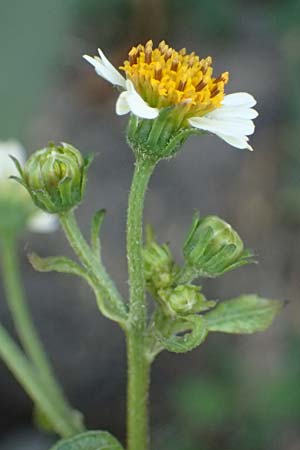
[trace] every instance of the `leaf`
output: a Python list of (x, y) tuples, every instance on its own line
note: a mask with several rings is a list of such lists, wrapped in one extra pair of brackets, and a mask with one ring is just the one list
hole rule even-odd
[(192, 350), (200, 345), (205, 339), (208, 333), (205, 322), (202, 316), (195, 315), (191, 315), (174, 320), (161, 316), (162, 317), (157, 316), (156, 327), (155, 333), (158, 340), (164, 347), (166, 349), (175, 353), (184, 353)]
[(74, 261), (66, 257), (61, 256), (55, 257), (40, 258), (36, 253), (32, 253), (27, 256), (34, 269), (40, 272), (48, 272), (53, 271), (71, 274), (75, 274), (76, 275), (81, 276), (86, 279), (88, 275), (86, 271)]
[(123, 450), (123, 448), (116, 438), (109, 433), (104, 431), (87, 431), (89, 432), (82, 433), (73, 437), (61, 440), (57, 444), (53, 446), (50, 450)]
[(93, 252), (98, 256), (100, 254), (101, 248), (99, 235), (101, 227), (106, 211), (105, 209), (101, 209), (96, 212), (93, 217), (91, 225), (91, 244)]
[(277, 300), (271, 300), (259, 297), (253, 294), (248, 295), (244, 295), (218, 304), (215, 309), (205, 314), (204, 318), (209, 331), (243, 334), (250, 334), (258, 331), (262, 331), (269, 327), (278, 313), (282, 308), (284, 303)]

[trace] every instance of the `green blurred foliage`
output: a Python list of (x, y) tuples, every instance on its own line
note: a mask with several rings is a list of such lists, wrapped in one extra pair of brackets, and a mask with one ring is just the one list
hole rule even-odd
[(182, 383), (175, 385), (173, 396), (173, 400), (177, 408), (178, 414), (181, 418), (180, 421), (188, 422), (189, 426), (194, 430), (199, 427), (199, 420), (202, 427), (209, 428), (219, 428), (230, 414), (234, 404), (232, 393), (232, 387), (226, 383), (222, 383), (218, 380), (211, 378), (192, 377), (187, 379)]
[(287, 0), (283, 2), (279, 0), (274, 0), (269, 4), (264, 6), (265, 12), (272, 30), (273, 35), (281, 52), (282, 59), (283, 75), (282, 86), (280, 94), (280, 100), (282, 104), (280, 112), (281, 123), (278, 124), (278, 132), (281, 152), (283, 156), (280, 162), (280, 183), (278, 200), (282, 210), (282, 214), (285, 220), (291, 222), (299, 223), (300, 219), (300, 159), (299, 136), (300, 110), (299, 75), (300, 69), (300, 4), (299, 0)]
[(158, 448), (166, 450), (217, 450), (221, 448), (233, 450), (264, 450), (268, 448), (277, 449), (278, 441), (293, 427), (297, 430), (300, 417), (300, 391), (299, 387), (300, 371), (299, 349), (300, 345), (300, 336), (291, 336), (286, 339), (287, 344), (281, 360), (278, 365), (278, 372), (261, 376), (257, 375), (257, 379), (252, 379), (250, 385), (241, 374), (239, 356), (237, 352), (233, 357), (225, 348), (221, 359), (216, 352), (215, 359), (219, 361), (216, 366), (207, 368), (208, 373), (203, 375), (187, 376), (175, 382), (169, 389), (169, 401), (172, 411), (176, 412), (171, 423), (157, 431), (155, 444)]
[(55, 65), (63, 55), (62, 41), (70, 18), (70, 2), (63, 2), (59, 0), (52, 0), (48, 2), (37, 0), (27, 0), (23, 2), (16, 0), (2, 1), (0, 7), (0, 35), (2, 68), (0, 74), (0, 96), (1, 100), (0, 117), (0, 139), (15, 138), (21, 138), (33, 114), (40, 105), (41, 98), (47, 85), (58, 73), (52, 73)]
[(98, 40), (101, 47), (111, 48), (115, 46), (119, 46), (124, 40), (124, 33), (128, 32), (128, 26), (134, 7), (132, 0), (74, 0), (74, 19), (75, 25), (81, 35), (84, 35), (86, 39), (94, 42)]
[[(208, 39), (218, 39), (232, 36), (235, 34), (238, 23), (236, 18), (240, 13), (241, 3), (237, 0), (216, 1), (206, 0), (167, 0), (168, 10), (170, 14), (173, 18), (180, 18), (181, 21), (185, 21), (195, 34), (199, 34), (199, 36), (204, 36)], [(235, 10), (235, 14), (231, 13)]]

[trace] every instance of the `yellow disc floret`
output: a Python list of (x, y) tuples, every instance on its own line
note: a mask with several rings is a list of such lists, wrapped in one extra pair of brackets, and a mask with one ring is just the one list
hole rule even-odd
[(208, 57), (204, 59), (200, 59), (194, 52), (187, 54), (185, 47), (179, 51), (174, 50), (163, 41), (160, 42), (157, 48), (153, 48), (153, 43), (151, 39), (144, 45), (139, 45), (131, 49), (128, 55), (128, 58), (120, 68), (126, 73), (127, 78), (132, 81), (137, 91), (150, 106), (160, 108), (179, 105), (184, 108), (184, 113), (185, 117), (202, 116), (215, 109), (220, 106), (224, 96), (224, 87), (227, 82), (229, 77), (228, 72), (224, 72), (217, 78), (213, 78), (212, 58)]

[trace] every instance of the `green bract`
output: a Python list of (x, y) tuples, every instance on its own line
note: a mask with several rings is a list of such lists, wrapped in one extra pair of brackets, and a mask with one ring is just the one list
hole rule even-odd
[(176, 108), (172, 107), (168, 107), (161, 110), (158, 117), (153, 120), (140, 118), (134, 115), (131, 116), (127, 131), (127, 141), (137, 157), (148, 158), (154, 161), (170, 158), (178, 152), (188, 137), (194, 134), (203, 134), (204, 132), (191, 127), (187, 127), (184, 123), (183, 113), (178, 112)]
[(191, 227), (185, 240), (183, 250), (185, 261), (185, 266), (180, 275), (180, 281), (192, 279), (198, 276), (215, 277), (233, 269), (253, 261), (252, 256), (252, 252), (248, 250), (244, 250), (243, 242), (237, 233), (228, 223), (216, 216), (208, 216), (200, 219), (198, 214), (196, 214)]
[(92, 157), (83, 158), (80, 152), (72, 146), (62, 142), (60, 145), (49, 144), (46, 148), (36, 151), (28, 160), (22, 168), (16, 159), (14, 159), (21, 178), (13, 177), (27, 189), (35, 204), (41, 209), (50, 213), (57, 213), (70, 210), (80, 203), (84, 194), (87, 174), (87, 169), (91, 162)]
[(173, 259), (172, 254), (167, 244), (159, 245), (155, 240), (152, 229), (149, 226), (147, 229), (146, 244), (143, 250), (143, 255), (145, 279), (150, 290), (155, 294), (156, 294), (158, 290), (167, 288), (173, 284), (177, 271), (177, 267)]
[(188, 285), (178, 285), (173, 289), (163, 290), (159, 291), (159, 296), (161, 304), (165, 314), (170, 315), (174, 317), (179, 316), (184, 316), (192, 314), (201, 312), (211, 308), (216, 305), (214, 301), (207, 301), (204, 295), (200, 292), (201, 290), (200, 286)]

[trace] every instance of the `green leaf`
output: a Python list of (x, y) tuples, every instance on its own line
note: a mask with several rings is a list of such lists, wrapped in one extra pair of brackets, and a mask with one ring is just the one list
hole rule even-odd
[(77, 275), (83, 277), (87, 279), (88, 275), (84, 268), (80, 266), (74, 261), (66, 257), (61, 256), (55, 257), (40, 258), (36, 253), (32, 253), (27, 256), (34, 269), (40, 272), (48, 272), (53, 271)]
[(99, 235), (101, 227), (106, 211), (105, 209), (101, 209), (96, 212), (93, 217), (91, 225), (91, 243), (92, 249), (96, 256), (100, 255), (101, 248)]
[(196, 315), (191, 315), (174, 320), (161, 315), (157, 315), (155, 332), (157, 340), (163, 345), (163, 347), (169, 351), (176, 353), (184, 353), (192, 350), (200, 345), (205, 339), (208, 333), (206, 326), (206, 323), (202, 316)]
[(113, 437), (110, 433), (103, 431), (87, 431), (89, 432), (82, 433), (73, 437), (61, 440), (57, 444), (53, 446), (50, 450), (123, 450), (123, 448), (116, 438)]
[(273, 321), (273, 320), (282, 308), (284, 303), (277, 300), (271, 300), (259, 297), (253, 294), (251, 295), (244, 295), (218, 304), (214, 309), (204, 315), (207, 328), (211, 331), (230, 333), (250, 334), (258, 331), (262, 331), (269, 327)]

